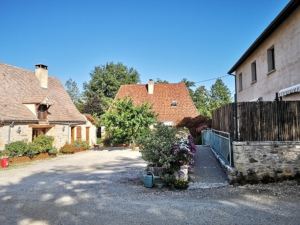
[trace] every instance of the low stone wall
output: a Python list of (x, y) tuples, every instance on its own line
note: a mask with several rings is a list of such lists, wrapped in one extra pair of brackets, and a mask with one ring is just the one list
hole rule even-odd
[(300, 175), (300, 142), (233, 142), (232, 146), (233, 150), (233, 155), (235, 168), (233, 173), (231, 173), (230, 177), (233, 182), (256, 182), (260, 181), (265, 182), (270, 182), (280, 180), (287, 179)]

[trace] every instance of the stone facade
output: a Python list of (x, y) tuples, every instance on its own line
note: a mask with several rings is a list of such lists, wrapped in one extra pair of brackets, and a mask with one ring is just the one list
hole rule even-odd
[[(92, 146), (97, 143), (97, 138), (96, 134), (97, 130), (96, 126), (93, 124), (88, 120), (87, 119), (86, 124), (82, 125), (80, 125), (81, 127), (81, 136), (83, 141), (87, 141), (88, 142), (90, 146)], [(87, 140), (87, 135), (86, 137), (87, 132), (86, 129), (89, 128), (89, 140)], [(76, 130), (75, 128), (75, 138), (76, 136), (77, 128)]]
[(25, 141), (27, 142), (32, 140), (32, 128), (31, 128), (27, 125), (15, 125), (11, 127), (9, 125), (5, 125), (5, 126), (0, 127), (0, 150), (4, 150), (5, 146), (9, 141), (9, 132), (10, 134), (10, 141)]
[[(300, 6), (262, 43), (235, 71), (237, 82), (237, 98), (238, 102), (247, 101), (254, 101), (261, 97), (263, 101), (272, 101), (275, 99), (275, 95), (279, 90), (287, 88), (294, 85), (300, 84), (300, 77), (299, 73), (300, 69)], [(267, 55), (267, 50), (274, 45), (275, 57), (275, 70), (268, 74)], [(257, 82), (252, 82), (251, 69), (251, 63), (256, 61), (257, 78)], [(300, 92), (289, 96), (283, 97), (283, 100), (300, 100)], [(239, 74), (242, 73), (242, 89), (240, 92), (239, 81)]]
[(71, 131), (69, 130), (71, 130), (70, 126), (66, 125), (55, 125), (55, 126), (48, 130), (46, 134), (46, 135), (55, 137), (54, 138), (54, 142), (53, 145), (58, 149), (59, 149), (64, 145), (67, 143), (70, 143)]
[(300, 171), (300, 142), (232, 142), (234, 162), (235, 167), (234, 171), (231, 175), (231, 180), (236, 180), (243, 179), (247, 181), (267, 181), (284, 179), (292, 177), (299, 175)]
[[(29, 125), (15, 125), (10, 128), (9, 124), (4, 126), (0, 127), (0, 150), (4, 150), (6, 144), (10, 142), (20, 141), (31, 142), (32, 140), (32, 127)], [(54, 137), (54, 145), (58, 150), (64, 145), (71, 142), (71, 127), (68, 125), (64, 125), (56, 124), (55, 126), (46, 131), (46, 135)], [(81, 135), (81, 141), (88, 141), (90, 146), (92, 146), (97, 143), (96, 130), (96, 126), (91, 123), (88, 119), (84, 125), (80, 125), (82, 134)], [(86, 140), (86, 127), (89, 127), (89, 140)], [(75, 126), (75, 141), (76, 139), (76, 128)], [(10, 138), (9, 137), (10, 132)]]

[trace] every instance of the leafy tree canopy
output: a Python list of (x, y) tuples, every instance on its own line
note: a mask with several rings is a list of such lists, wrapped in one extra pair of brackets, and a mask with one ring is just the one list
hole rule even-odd
[(80, 98), (80, 91), (77, 85), (76, 81), (75, 81), (70, 78), (66, 81), (65, 86), (67, 92), (71, 98), (74, 103), (78, 102)]
[(67, 92), (71, 98), (71, 99), (75, 105), (79, 110), (80, 111), (82, 111), (82, 105), (81, 98), (81, 94), (77, 84), (74, 80), (70, 78), (66, 81), (65, 86)]
[(211, 116), (210, 107), (210, 95), (209, 91), (204, 87), (206, 86), (199, 86), (195, 91), (193, 97), (194, 102), (196, 107), (198, 110), (200, 114), (200, 115), (209, 117)]
[(212, 116), (212, 112), (223, 105), (227, 104), (231, 102), (232, 102), (231, 94), (229, 89), (224, 83), (221, 79), (217, 79), (215, 83), (211, 86), (210, 90), (208, 90), (203, 86), (199, 86), (195, 91), (193, 95), (193, 99), (196, 106), (200, 114), (201, 115), (210, 117)]
[(156, 122), (156, 114), (152, 110), (151, 106), (147, 103), (137, 106), (135, 106), (130, 98), (126, 98), (124, 99), (119, 99), (114, 101), (107, 112), (101, 117), (102, 124), (106, 127), (106, 131), (107, 137), (111, 140), (112, 144), (126, 144), (133, 143), (149, 132), (150, 126)]
[(164, 83), (168, 84), (169, 82), (167, 80), (163, 80), (159, 78), (157, 78), (155, 82), (156, 83)]
[(224, 83), (221, 79), (217, 79), (215, 83), (212, 86), (210, 92), (211, 96), (210, 107), (212, 111), (213, 111), (218, 108), (225, 104), (232, 102), (231, 94), (229, 89)]
[(195, 82), (187, 80), (188, 79), (184, 78), (180, 81), (184, 83), (185, 83), (186, 86), (189, 92), (191, 97), (193, 98), (194, 92), (192, 88), (195, 87)]
[(121, 63), (107, 63), (106, 65), (98, 66), (94, 68), (90, 75), (91, 77), (90, 81), (84, 84), (84, 91), (83, 95), (84, 105), (84, 112), (92, 114), (99, 117), (106, 111), (114, 98), (117, 92), (121, 85), (126, 84), (132, 84), (140, 82), (139, 73), (133, 68), (129, 68)]

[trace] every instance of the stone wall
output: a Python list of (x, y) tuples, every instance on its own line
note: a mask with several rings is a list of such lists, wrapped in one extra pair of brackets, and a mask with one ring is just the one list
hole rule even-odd
[(234, 170), (235, 172), (231, 174), (231, 179), (237, 181), (243, 180), (247, 182), (265, 181), (267, 182), (290, 178), (293, 177), (298, 176), (300, 172), (300, 142), (233, 142), (232, 146), (233, 148), (233, 155), (235, 168)]
[[(46, 135), (54, 137), (54, 141), (53, 145), (59, 150), (62, 146), (71, 141), (71, 127), (68, 125), (62, 125), (56, 124), (55, 126), (49, 129), (46, 133)], [(10, 141), (12, 142), (19, 141), (32, 142), (32, 128), (28, 125), (15, 125), (11, 128)], [(86, 141), (86, 127), (90, 127), (89, 143), (92, 147), (97, 142), (96, 131), (96, 126), (91, 123), (88, 120), (87, 123), (83, 125), (80, 125), (82, 129), (81, 128), (82, 136), (82, 141)], [(0, 127), (0, 150), (4, 150), (5, 146), (8, 142), (9, 128), (9, 124), (4, 126)], [(75, 127), (75, 140), (77, 131)]]
[(70, 126), (66, 125), (56, 125), (53, 127), (48, 131), (47, 131), (46, 135), (55, 137), (54, 138), (54, 142), (53, 144), (58, 150), (67, 143), (71, 142), (70, 141), (70, 137), (71, 133), (70, 128), (71, 130)]
[[(30, 142), (32, 139), (32, 128), (31, 128), (27, 125), (13, 125), (15, 126), (11, 127), (10, 136), (10, 140), (11, 142), (18, 141), (23, 141)], [(9, 136), (8, 138), (9, 132), (9, 125), (5, 125), (5, 126), (0, 127), (0, 150), (4, 150), (5, 146), (8, 142)]]

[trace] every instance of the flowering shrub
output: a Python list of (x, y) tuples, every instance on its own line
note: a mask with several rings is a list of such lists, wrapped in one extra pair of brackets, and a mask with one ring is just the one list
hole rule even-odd
[(187, 131), (182, 129), (178, 130), (175, 128), (169, 127), (162, 124), (158, 124), (150, 133), (149, 135), (139, 142), (140, 150), (142, 154), (142, 158), (150, 163), (150, 165), (157, 167), (162, 167), (163, 170), (161, 178), (164, 180), (167, 185), (174, 186), (176, 179), (175, 173), (176, 173), (180, 170), (181, 166), (187, 165), (191, 165), (193, 162), (193, 158), (196, 148), (191, 137), (190, 139)]

